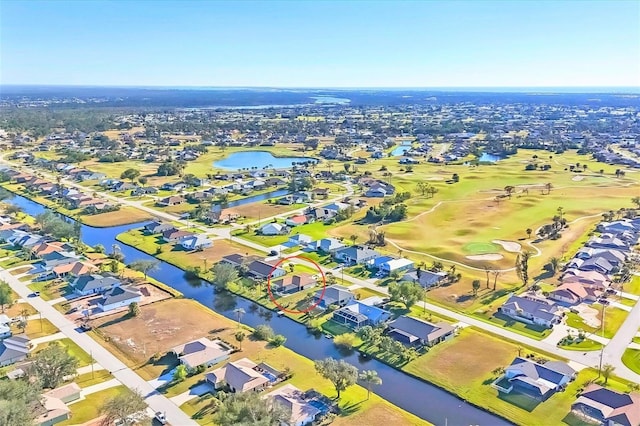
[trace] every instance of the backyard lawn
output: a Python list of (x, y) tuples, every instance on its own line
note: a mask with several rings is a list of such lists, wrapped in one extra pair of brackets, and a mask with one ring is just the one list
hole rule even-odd
[[(91, 365), (92, 359), (90, 355), (82, 349), (74, 342), (68, 338), (65, 338), (54, 341), (56, 342), (64, 347), (71, 356), (78, 358), (79, 362), (78, 366), (81, 367)], [(53, 342), (38, 345), (35, 350), (35, 354), (36, 353), (53, 343)]]
[(551, 329), (538, 325), (521, 322), (507, 316), (499, 312), (496, 312), (489, 318), (485, 315), (476, 314), (475, 316), (483, 320), (505, 328), (505, 329), (539, 340), (543, 339), (551, 333)]
[[(24, 333), (32, 339), (47, 336), (58, 332), (59, 330), (47, 319), (32, 319), (27, 322), (27, 326)], [(12, 329), (15, 335), (23, 331), (16, 325), (12, 325)]]

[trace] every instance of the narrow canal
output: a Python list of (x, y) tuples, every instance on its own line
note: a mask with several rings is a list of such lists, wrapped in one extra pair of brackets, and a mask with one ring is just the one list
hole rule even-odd
[[(160, 260), (159, 268), (148, 275), (182, 292), (185, 297), (194, 299), (217, 312), (231, 319), (236, 319), (233, 309), (242, 308), (246, 311), (242, 318), (243, 323), (253, 327), (267, 322), (276, 333), (284, 335), (287, 339), (285, 346), (312, 360), (328, 357), (344, 359), (361, 370), (365, 369), (376, 370), (384, 384), (375, 388), (375, 393), (394, 404), (436, 425), (485, 425), (498, 426), (512, 424), (505, 420), (473, 406), (453, 395), (437, 387), (402, 373), (376, 360), (362, 357), (356, 353), (342, 354), (335, 346), (331, 340), (309, 334), (304, 326), (285, 317), (280, 317), (248, 300), (226, 292), (214, 292), (210, 284), (200, 280), (186, 280), (183, 270)], [(158, 260), (134, 248), (120, 243), (116, 239), (117, 235), (130, 229), (142, 226), (142, 223), (105, 228), (95, 228), (82, 225), (82, 239), (87, 245), (94, 246), (101, 243), (109, 253), (113, 245), (117, 244), (125, 257), (127, 263), (136, 260)], [(45, 210), (43, 206), (16, 194), (9, 202), (21, 207), (25, 213), (35, 216)]]

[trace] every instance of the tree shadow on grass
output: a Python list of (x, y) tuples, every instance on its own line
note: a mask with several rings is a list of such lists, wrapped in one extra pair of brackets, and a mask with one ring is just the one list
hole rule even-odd
[(486, 296), (482, 297), (481, 303), (484, 305), (488, 305), (495, 301), (496, 300), (512, 292), (512, 290), (506, 289), (500, 289), (502, 290), (493, 291)]
[(515, 392), (507, 394), (500, 392), (498, 394), (498, 398), (531, 413), (541, 402), (540, 400), (526, 395), (521, 393)]
[(340, 408), (340, 415), (343, 416), (348, 416), (357, 413), (361, 408), (362, 403), (366, 400), (362, 400), (364, 401), (349, 403), (341, 407)]
[(147, 361), (146, 365), (157, 366), (163, 366), (165, 367), (162, 371), (160, 375), (168, 374), (172, 369), (178, 365), (178, 361), (175, 355), (170, 353), (166, 353), (161, 357), (154, 361), (152, 357)]

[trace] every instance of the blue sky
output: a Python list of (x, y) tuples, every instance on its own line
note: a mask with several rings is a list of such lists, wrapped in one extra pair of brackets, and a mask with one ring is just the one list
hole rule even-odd
[(56, 1), (44, 2), (3, 0), (0, 5), (0, 83), (10, 84), (326, 87), (433, 87), (640, 86), (640, 1), (513, 1), (320, 2), (316, 1), (261, 2), (79, 1)]

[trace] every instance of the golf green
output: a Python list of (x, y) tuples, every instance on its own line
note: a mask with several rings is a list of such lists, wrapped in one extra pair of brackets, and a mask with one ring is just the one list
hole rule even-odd
[(501, 249), (501, 247), (495, 244), (488, 242), (472, 242), (463, 246), (462, 249), (465, 253), (474, 254), (479, 254), (498, 253)]

